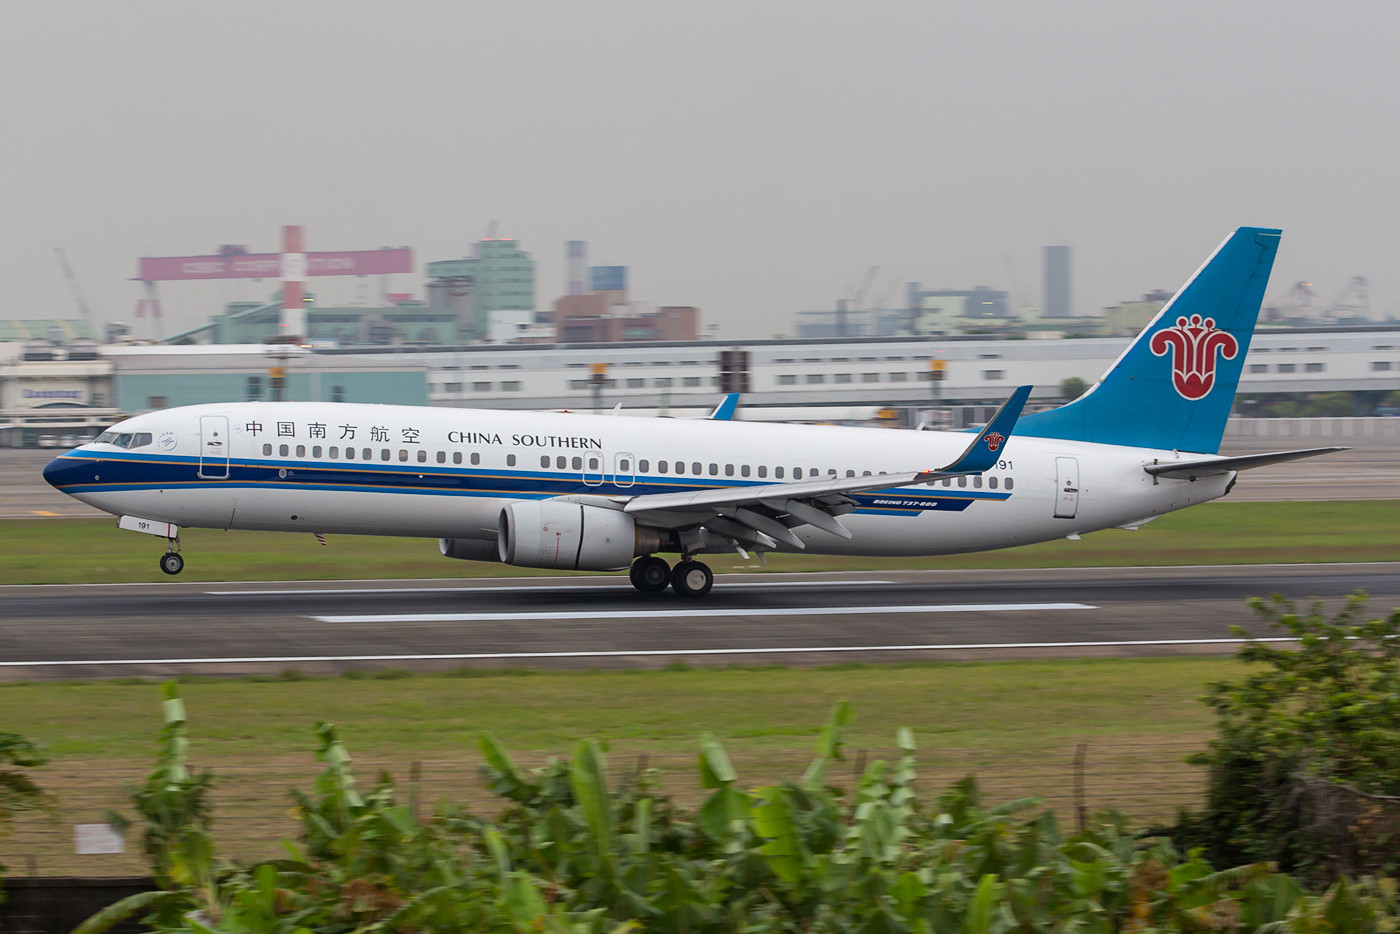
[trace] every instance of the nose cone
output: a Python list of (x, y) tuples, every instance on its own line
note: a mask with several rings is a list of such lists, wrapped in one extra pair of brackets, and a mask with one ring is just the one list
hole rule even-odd
[(73, 458), (65, 456), (59, 456), (50, 461), (43, 469), (43, 477), (51, 486), (63, 492), (69, 491), (65, 488), (75, 482), (75, 473), (79, 467), (79, 461)]

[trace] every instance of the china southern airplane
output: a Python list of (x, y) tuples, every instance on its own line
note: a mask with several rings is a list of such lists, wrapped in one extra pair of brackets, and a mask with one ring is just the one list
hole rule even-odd
[[(180, 527), (435, 537), (444, 556), (557, 570), (630, 570), (637, 590), (699, 597), (710, 591), (714, 576), (697, 555), (728, 551), (920, 556), (995, 549), (1143, 524), (1160, 515), (1227, 495), (1243, 469), (1339, 450), (1334, 447), (1232, 457), (1217, 454), (1280, 238), (1277, 229), (1240, 228), (1228, 238), (1084, 396), (1055, 410), (1020, 415), (1032, 387), (1019, 387), (983, 430), (973, 433), (757, 424), (717, 417), (689, 420), (313, 402), (188, 405), (135, 416), (49, 463), (43, 475), (54, 487), (118, 517), (118, 527), (169, 539), (159, 567), (169, 575), (181, 572)], [(680, 555), (673, 568), (661, 554)]]

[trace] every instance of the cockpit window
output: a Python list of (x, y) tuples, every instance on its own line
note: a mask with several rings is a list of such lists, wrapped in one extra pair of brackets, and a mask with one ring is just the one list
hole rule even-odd
[(119, 433), (110, 431), (104, 433), (97, 439), (99, 442), (104, 441), (125, 449), (132, 449), (150, 445), (153, 441), (153, 434), (148, 432), (130, 433)]

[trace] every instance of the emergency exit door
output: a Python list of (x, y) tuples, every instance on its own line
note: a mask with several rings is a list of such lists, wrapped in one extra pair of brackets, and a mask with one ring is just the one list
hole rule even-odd
[(1057, 475), (1057, 488), (1054, 517), (1071, 519), (1076, 518), (1079, 493), (1079, 471), (1077, 457), (1056, 457)]

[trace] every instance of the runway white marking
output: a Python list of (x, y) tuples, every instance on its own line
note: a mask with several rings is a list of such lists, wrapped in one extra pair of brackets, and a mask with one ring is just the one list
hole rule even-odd
[(0, 661), (0, 667), (43, 667), (169, 665), (268, 664), (287, 664), (324, 662), (489, 661), (656, 657), (672, 658), (759, 655), (857, 653), (922, 651), (935, 652), (1007, 649), (1049, 649), (1155, 647), (1213, 645), (1236, 645), (1248, 641), (1274, 643), (1298, 641), (1289, 637), (1267, 637), (1253, 640), (1229, 638), (1203, 639), (1016, 643), (918, 644), (902, 645), (775, 647), (696, 649), (618, 650), (535, 652), (413, 654), (383, 655), (231, 657), (93, 660)]
[(336, 624), (371, 623), (514, 621), (591, 619), (646, 619), (663, 615), (666, 619), (774, 616), (877, 615), (928, 613), (947, 613), (1072, 610), (1090, 610), (1098, 607), (1077, 603), (1009, 603), (1003, 604), (856, 606), (761, 608), (743, 608), (632, 610), (621, 611), (608, 609), (563, 611), (326, 615), (311, 616), (317, 621)]
[[(422, 587), (387, 588), (366, 588), (251, 590), (204, 591), (205, 595), (233, 596), (252, 595), (293, 595), (314, 594), (325, 595), (425, 593), (526, 593), (591, 592), (613, 590), (627, 592), (629, 587), (609, 587), (599, 584), (595, 585), (494, 586), (426, 588)], [(775, 581), (754, 581), (726, 582), (721, 585), (724, 590), (747, 587), (796, 588), (872, 585), (890, 585), (896, 582), (884, 580), (816, 581)]]

